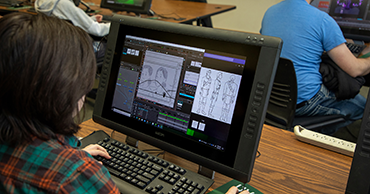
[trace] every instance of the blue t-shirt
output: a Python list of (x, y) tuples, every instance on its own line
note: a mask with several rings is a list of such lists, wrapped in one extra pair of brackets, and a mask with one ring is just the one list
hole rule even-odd
[(322, 51), (329, 51), (342, 43), (346, 42), (342, 32), (337, 24), (332, 17), (307, 3), (305, 0), (285, 0), (269, 8), (266, 12), (262, 21), (261, 34), (278, 37), (283, 40), (283, 45), (281, 53), (281, 57), (282, 57), (292, 60), (295, 68), (297, 78), (298, 92), (297, 104), (310, 99), (319, 91), (322, 83), (322, 77), (319, 71), (321, 60)]

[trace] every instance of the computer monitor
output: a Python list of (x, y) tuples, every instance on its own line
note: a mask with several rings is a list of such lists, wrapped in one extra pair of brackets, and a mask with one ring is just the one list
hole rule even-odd
[(340, 27), (345, 37), (351, 39), (363, 41), (370, 41), (370, 14), (368, 14), (369, 10), (369, 0), (330, 0), (329, 15), (333, 17)]
[(120, 11), (132, 12), (138, 15), (138, 14), (142, 14), (153, 15), (153, 12), (150, 10), (151, 6), (152, 0), (102, 0), (100, 6), (103, 8), (107, 8), (115, 12)]
[(0, 0), (0, 6), (12, 7), (16, 8), (19, 7), (23, 7), (23, 3), (26, 1), (20, 0)]
[(361, 127), (357, 141), (355, 150), (351, 166), (348, 180), (346, 190), (347, 194), (370, 194), (370, 91), (367, 97), (367, 101), (364, 112)]
[(311, 5), (317, 8), (322, 11), (327, 12), (325, 13), (329, 13), (329, 10), (330, 0), (315, 0), (311, 2)]
[(253, 34), (187, 25), (119, 15), (113, 15), (102, 72), (93, 114), (94, 121), (142, 141), (196, 163), (207, 168), (221, 173), (243, 182), (248, 182), (251, 176), (263, 123), (277, 64), (279, 59), (282, 42), (279, 38)]

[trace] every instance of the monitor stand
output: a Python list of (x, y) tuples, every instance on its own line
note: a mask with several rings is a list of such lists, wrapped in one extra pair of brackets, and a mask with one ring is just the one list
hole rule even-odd
[(214, 179), (215, 171), (211, 170), (211, 169), (204, 167), (200, 165), (199, 164), (198, 173), (199, 174), (200, 174), (204, 176), (213, 180)]
[(138, 148), (138, 142), (140, 141), (132, 137), (128, 136), (126, 138), (126, 142), (127, 144), (136, 148)]

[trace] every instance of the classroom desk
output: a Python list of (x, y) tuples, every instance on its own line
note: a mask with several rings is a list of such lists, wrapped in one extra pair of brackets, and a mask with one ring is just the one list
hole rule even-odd
[[(262, 154), (256, 160), (253, 171), (251, 180), (249, 184), (264, 193), (290, 193), (294, 194), (303, 193), (325, 193), (327, 194), (344, 193), (351, 164), (353, 158), (298, 141), (292, 132), (287, 131), (266, 125), (264, 125), (258, 151)], [(84, 137), (96, 130), (103, 130), (110, 134), (112, 130), (96, 123), (91, 119), (81, 124), (82, 129), (78, 132), (77, 136)], [(198, 165), (166, 152), (164, 158), (169, 161), (185, 168), (196, 172)], [(216, 172), (215, 177), (215, 182), (209, 190), (210, 191), (226, 183), (232, 179)], [(113, 132), (114, 138), (124, 142), (125, 135), (117, 132)], [(140, 142), (139, 149), (147, 149), (150, 145)]]
[[(159, 20), (178, 23), (191, 24), (195, 21), (225, 12), (236, 9), (236, 6), (232, 5), (224, 5), (203, 3), (197, 2), (193, 2), (173, 0), (152, 0), (152, 5), (151, 9), (157, 14), (162, 15), (166, 17), (183, 18), (185, 19), (180, 21), (169, 19), (165, 19), (163, 18)], [(110, 9), (100, 8), (100, 4), (101, 0), (85, 0), (89, 5), (92, 10), (100, 11), (96, 14), (108, 15), (112, 15), (113, 13)], [(16, 9), (16, 11), (27, 12), (27, 13), (36, 14), (35, 12), (28, 12), (29, 7), (22, 9), (23, 8)], [(132, 13), (121, 12), (117, 12), (117, 14), (129, 15), (136, 16)], [(80, 4), (79, 7), (85, 10), (86, 8), (85, 6)], [(146, 18), (153, 16), (141, 15), (141, 17)], [(0, 9), (6, 9), (8, 8), (0, 5)]]
[[(236, 9), (236, 6), (232, 5), (224, 5), (203, 3), (173, 0), (152, 0), (152, 6), (151, 8), (156, 14), (161, 15), (168, 17), (181, 18), (185, 18), (184, 20), (178, 21), (171, 19), (165, 19), (163, 18), (159, 20), (178, 23), (191, 24), (195, 21), (225, 12)], [(112, 11), (104, 8), (100, 8), (100, 4), (101, 0), (85, 0), (85, 2), (96, 4), (89, 7), (94, 10), (99, 10), (98, 14), (107, 15), (112, 15)], [(122, 14), (127, 15), (127, 12), (117, 12), (117, 14)], [(141, 17), (145, 18), (149, 17), (146, 15), (141, 15)], [(82, 5), (79, 6), (83, 9), (87, 8)], [(130, 15), (134, 15), (132, 12)]]

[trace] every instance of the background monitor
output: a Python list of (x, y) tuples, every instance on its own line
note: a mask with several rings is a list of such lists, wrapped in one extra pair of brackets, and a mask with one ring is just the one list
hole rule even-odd
[(107, 8), (115, 12), (119, 11), (123, 11), (132, 12), (136, 14), (144, 14), (153, 15), (153, 13), (150, 9), (152, 0), (102, 0), (101, 3), (100, 7), (105, 8)]
[(366, 194), (370, 193), (370, 93), (368, 93), (367, 101), (364, 112), (361, 127), (357, 141), (356, 146), (355, 152), (353, 158), (346, 189), (346, 194)]
[(334, 18), (335, 21), (337, 22), (341, 29), (345, 38), (361, 41), (370, 42), (370, 23), (369, 4), (369, 0), (314, 0), (311, 5), (327, 13)]
[(281, 39), (273, 37), (194, 26), (119, 15), (114, 15), (112, 20), (97, 98), (95, 104), (93, 116), (94, 121), (159, 148), (226, 175), (243, 182), (248, 182), (251, 176), (263, 123), (282, 44)]
[(340, 27), (345, 37), (345, 38), (368, 42), (370, 39), (370, 23), (369, 4), (369, 0), (330, 0), (330, 5), (329, 14), (333, 17)]
[(20, 0), (0, 0), (0, 6), (13, 7), (17, 8), (18, 7), (22, 7), (24, 2), (26, 1)]

